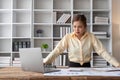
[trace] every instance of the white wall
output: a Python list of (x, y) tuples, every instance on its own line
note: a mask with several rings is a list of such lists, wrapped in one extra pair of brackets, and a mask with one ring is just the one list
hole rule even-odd
[(113, 8), (112, 13), (112, 19), (113, 27), (112, 25), (113, 30), (112, 28), (113, 32), (113, 37), (112, 35), (113, 38), (113, 42), (112, 40), (113, 44), (112, 43), (113, 47), (113, 57), (114, 55), (116, 59), (120, 62), (120, 0), (112, 0), (112, 10)]

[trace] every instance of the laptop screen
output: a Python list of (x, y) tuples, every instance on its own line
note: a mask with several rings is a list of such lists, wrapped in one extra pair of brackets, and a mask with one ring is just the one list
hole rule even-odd
[(43, 58), (42, 57), (41, 48), (20, 48), (19, 51), (21, 63), (22, 69), (28, 71), (41, 72), (43, 73), (44, 71)]

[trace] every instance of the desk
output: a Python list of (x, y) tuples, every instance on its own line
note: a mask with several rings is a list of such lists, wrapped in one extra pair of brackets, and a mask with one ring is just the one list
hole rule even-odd
[(7, 68), (1, 68), (0, 71), (0, 80), (120, 80), (120, 76), (114, 77), (116, 76), (112, 77), (114, 76), (107, 77), (109, 76), (57, 76), (51, 77), (53, 76), (44, 76), (43, 74), (34, 72), (22, 71), (21, 68), (15, 67), (9, 67)]

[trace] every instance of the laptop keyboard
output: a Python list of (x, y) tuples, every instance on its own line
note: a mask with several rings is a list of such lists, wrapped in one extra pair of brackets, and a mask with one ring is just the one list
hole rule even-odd
[(50, 72), (61, 71), (57, 69), (55, 65), (44, 65), (44, 71), (46, 72)]
[(56, 68), (56, 66), (54, 65), (50, 65), (46, 64), (48, 65), (44, 65), (44, 68)]

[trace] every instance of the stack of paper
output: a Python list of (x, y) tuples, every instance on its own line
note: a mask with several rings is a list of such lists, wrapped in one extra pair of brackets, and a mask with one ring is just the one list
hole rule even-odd
[(66, 69), (61, 69), (60, 71), (56, 72), (44, 73), (45, 76), (120, 76), (120, 68), (70, 68)]

